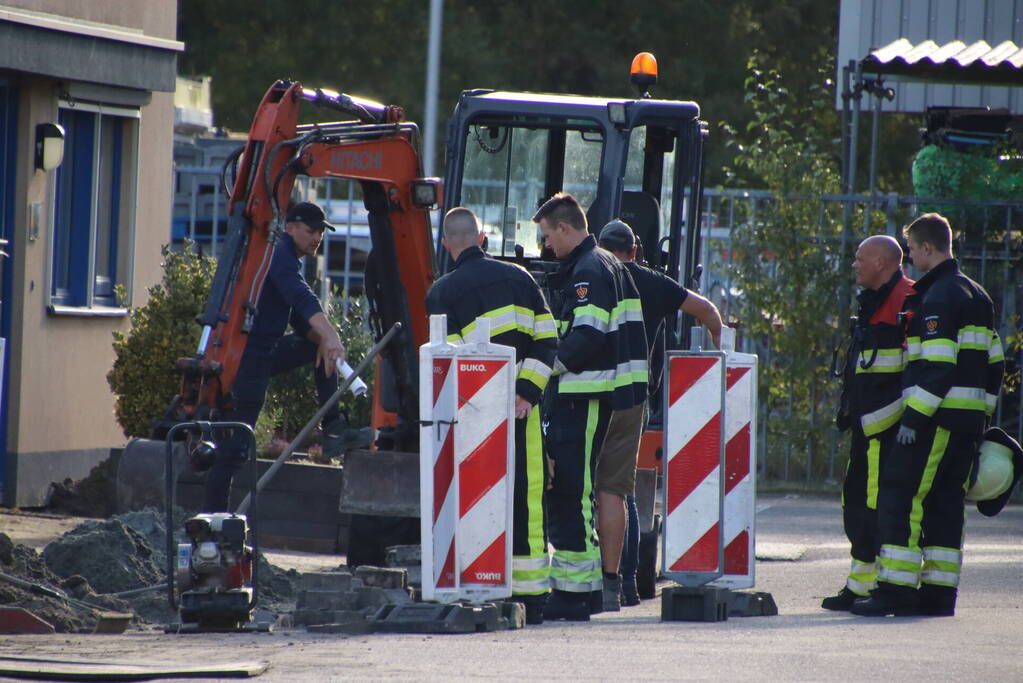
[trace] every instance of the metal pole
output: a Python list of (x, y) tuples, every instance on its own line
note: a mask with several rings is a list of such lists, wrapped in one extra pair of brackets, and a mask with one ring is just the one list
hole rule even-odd
[(424, 143), (424, 171), (427, 176), (433, 176), (436, 150), (436, 119), (442, 25), (443, 5), (443, 0), (430, 0), (430, 20), (425, 98)]
[[(871, 196), (875, 195), (876, 189), (877, 165), (877, 152), (879, 133), (879, 123), (882, 107), (882, 93), (875, 91), (873, 94), (874, 104), (872, 118), (870, 164), (869, 169), (869, 188)], [(881, 87), (880, 81), (877, 81), (877, 88)]]
[(849, 159), (848, 180), (848, 194), (854, 194), (857, 168), (857, 163), (858, 135), (859, 131), (862, 94), (861, 85), (862, 75), (861, 66), (856, 62), (852, 97), (855, 99), (855, 107), (852, 114), (852, 129), (850, 133)]

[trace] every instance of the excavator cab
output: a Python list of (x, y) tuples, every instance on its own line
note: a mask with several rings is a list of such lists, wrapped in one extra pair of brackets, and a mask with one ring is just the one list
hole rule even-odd
[[(530, 220), (541, 203), (560, 190), (573, 194), (587, 210), (590, 231), (596, 235), (607, 222), (618, 217), (628, 222), (639, 236), (647, 263), (692, 287), (700, 245), (698, 228), (699, 218), (705, 123), (699, 120), (700, 108), (693, 102), (657, 100), (646, 98), (632, 100), (476, 90), (462, 92), (449, 125), (445, 207), (464, 206), (476, 212), (486, 233), (486, 249), (494, 257), (518, 261), (535, 273), (546, 270), (538, 226)], [(449, 256), (437, 247), (441, 273), (450, 269)]]

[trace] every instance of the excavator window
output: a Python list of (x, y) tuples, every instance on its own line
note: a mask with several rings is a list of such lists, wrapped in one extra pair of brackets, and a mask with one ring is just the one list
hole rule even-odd
[(642, 243), (643, 255), (650, 265), (662, 267), (666, 264), (668, 242), (672, 237), (672, 215), (674, 196), (675, 145), (673, 132), (665, 128), (653, 126), (638, 126), (631, 131), (626, 161), (624, 184), (619, 212), (619, 217), (630, 225)]
[(476, 124), (468, 127), (460, 203), (477, 213), (486, 235), (486, 249), (493, 255), (501, 257), (524, 256), (530, 258), (540, 257), (541, 245), (537, 226), (530, 220), (537, 207), (555, 192), (563, 190), (573, 193), (585, 207), (596, 197), (603, 149), (603, 135), (598, 128), (574, 129), (562, 127), (522, 127), (507, 123)]

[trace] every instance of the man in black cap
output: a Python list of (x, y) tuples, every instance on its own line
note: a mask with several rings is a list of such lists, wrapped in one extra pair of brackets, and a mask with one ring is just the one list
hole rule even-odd
[[(636, 465), (644, 418), (641, 404), (638, 411), (614, 411), (609, 432), (597, 463), (596, 486), (598, 490), (598, 526), (603, 548), (610, 554), (621, 553), (622, 601), (627, 607), (637, 605), (640, 601), (636, 580), (639, 546), (638, 513), (634, 494)], [(687, 289), (665, 274), (637, 263), (638, 244), (634, 233), (628, 224), (618, 219), (605, 224), (598, 237), (599, 246), (613, 253), (624, 265), (638, 290), (648, 347), (649, 395), (656, 399), (659, 395), (660, 372), (663, 359), (666, 329), (674, 329), (678, 310), (695, 316), (710, 332), (715, 345), (719, 346), (722, 321), (717, 308), (712, 302)], [(607, 596), (604, 609), (616, 610), (616, 596)], [(605, 566), (618, 567), (617, 558), (604, 557)]]
[[(285, 233), (278, 238), (257, 305), (257, 312), (249, 334), (232, 390), (233, 404), (223, 420), (244, 422), (254, 427), (263, 405), (270, 377), (304, 365), (313, 364), (318, 398), (322, 406), (337, 390), (336, 362), (345, 358), (345, 348), (335, 328), (330, 324), (317, 298), (304, 279), (300, 258), (316, 254), (326, 230), (334, 230), (318, 206), (310, 202), (300, 202), (292, 206), (285, 215)], [(203, 511), (208, 512), (228, 511), (231, 482), (235, 473), (246, 460), (246, 440), (239, 433), (222, 440), (217, 457), (207, 476)], [(372, 430), (351, 430), (335, 405), (323, 417), (324, 451), (327, 456), (339, 455), (349, 448), (368, 445), (372, 438)], [(294, 333), (284, 334), (290, 322)]]

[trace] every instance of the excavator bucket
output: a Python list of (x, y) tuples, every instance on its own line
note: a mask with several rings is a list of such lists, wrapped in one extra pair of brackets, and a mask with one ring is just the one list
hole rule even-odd
[(391, 451), (352, 450), (345, 455), (342, 489), (340, 499), (340, 509), (342, 513), (399, 517), (420, 517), (419, 466), (419, 454)]
[[(166, 496), (167, 466), (166, 442), (147, 439), (135, 439), (128, 444), (119, 457), (116, 468), (116, 501), (118, 513), (122, 513), (152, 507), (162, 510), (166, 509)], [(172, 449), (173, 479), (176, 486), (177, 476), (186, 462), (186, 454), (183, 442), (175, 442)]]

